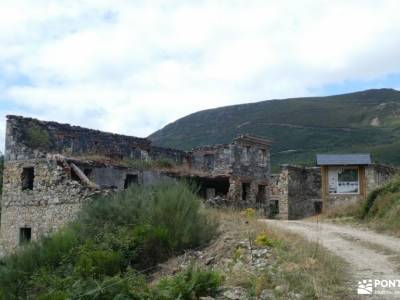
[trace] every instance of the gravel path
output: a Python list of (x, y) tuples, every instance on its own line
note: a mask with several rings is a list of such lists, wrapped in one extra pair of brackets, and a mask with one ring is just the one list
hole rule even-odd
[[(295, 221), (261, 220), (272, 226), (291, 231), (302, 235), (310, 240), (318, 242), (323, 246), (335, 254), (347, 261), (354, 286), (355, 294), (358, 281), (368, 279), (377, 280), (388, 279), (395, 279), (400, 280), (400, 238), (393, 237), (373, 232), (369, 230), (357, 228), (347, 225), (336, 224), (305, 220)], [(399, 293), (396, 295), (389, 295), (375, 294), (372, 296), (358, 296), (362, 299), (400, 299), (400, 287), (391, 289), (389, 288), (374, 288), (374, 293), (381, 291), (393, 293)]]

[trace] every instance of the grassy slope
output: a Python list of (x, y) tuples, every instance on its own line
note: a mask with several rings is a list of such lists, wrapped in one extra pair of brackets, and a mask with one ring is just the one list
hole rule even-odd
[[(249, 133), (267, 137), (273, 139), (272, 156), (274, 166), (283, 163), (312, 163), (316, 152), (343, 152), (370, 151), (377, 156), (378, 160), (387, 163), (400, 164), (400, 156), (396, 154), (400, 148), (400, 143), (393, 144), (400, 135), (400, 92), (388, 89), (381, 89), (327, 97), (304, 98), (264, 101), (256, 103), (237, 105), (202, 111), (189, 115), (170, 124), (150, 136), (154, 143), (159, 145), (187, 149), (200, 145), (222, 143), (229, 143), (238, 133)], [(370, 125), (374, 118), (378, 118), (380, 125), (376, 127)], [(284, 152), (288, 150), (296, 150), (289, 152)]]
[(344, 222), (358, 222), (378, 231), (381, 231), (400, 236), (400, 177), (395, 177), (392, 181), (370, 193), (366, 201), (337, 209), (328, 213), (326, 217), (335, 221)]

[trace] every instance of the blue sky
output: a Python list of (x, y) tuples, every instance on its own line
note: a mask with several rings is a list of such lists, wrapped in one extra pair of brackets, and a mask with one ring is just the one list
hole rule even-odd
[(0, 4), (0, 121), (0, 148), (3, 148), (5, 115), (16, 114), (63, 122), (125, 134), (146, 136), (170, 122), (198, 110), (233, 104), (279, 98), (336, 94), (374, 88), (400, 88), (400, 22), (398, 18), (400, 1), (341, 0), (329, 1), (324, 0), (278, 1), (259, 0), (245, 1), (171, 1), (41, 0), (2, 0)]

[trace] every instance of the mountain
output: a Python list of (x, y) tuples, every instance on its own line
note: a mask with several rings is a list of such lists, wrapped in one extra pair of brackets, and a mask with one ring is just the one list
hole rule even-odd
[(148, 137), (157, 145), (182, 149), (188, 149), (202, 145), (228, 143), (237, 135), (243, 133), (249, 133), (273, 139), (273, 143), (271, 151), (273, 167), (276, 171), (279, 165), (285, 163), (292, 163), (313, 165), (316, 153), (370, 152), (376, 162), (389, 164), (400, 165), (400, 91), (389, 89), (373, 89), (364, 91), (346, 94), (322, 97), (313, 97), (263, 101), (255, 103), (242, 104), (200, 111), (177, 120), (152, 134)]

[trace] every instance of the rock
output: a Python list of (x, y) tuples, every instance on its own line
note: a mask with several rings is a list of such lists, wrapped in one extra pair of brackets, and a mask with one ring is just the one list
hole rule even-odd
[(281, 286), (279, 285), (275, 287), (275, 291), (277, 291), (279, 293), (283, 293), (284, 292), (284, 288)]
[(213, 263), (215, 261), (215, 257), (210, 257), (205, 260), (205, 265), (209, 265)]
[(223, 295), (226, 299), (235, 300), (247, 300), (248, 298), (247, 292), (244, 288), (238, 287), (227, 290), (223, 294)]
[(233, 266), (232, 271), (235, 272), (241, 272), (239, 271), (243, 270), (244, 264), (240, 261), (239, 261)]
[(260, 293), (259, 300), (272, 300), (276, 299), (276, 298), (272, 290), (268, 290), (266, 289), (264, 290)]

